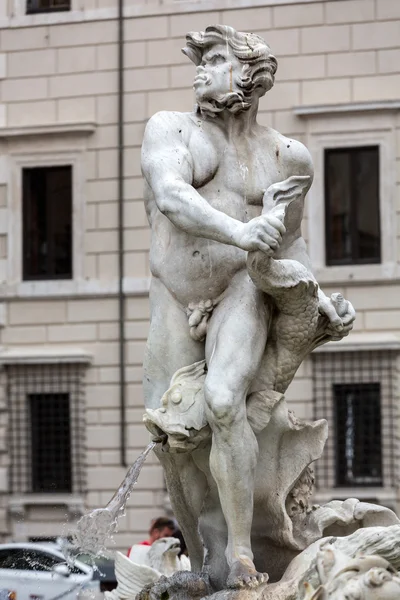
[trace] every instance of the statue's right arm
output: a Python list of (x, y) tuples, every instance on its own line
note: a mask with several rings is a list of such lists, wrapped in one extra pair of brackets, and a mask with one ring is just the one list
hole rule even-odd
[(197, 191), (192, 185), (194, 168), (192, 156), (182, 137), (180, 124), (176, 114), (164, 112), (155, 114), (149, 121), (146, 128), (142, 148), (142, 172), (154, 195), (158, 209), (177, 227), (190, 234), (206, 238), (227, 244), (238, 246), (240, 242), (240, 234), (243, 227), (243, 223), (213, 208)]
[(149, 120), (145, 132), (142, 148), (142, 172), (153, 193), (158, 209), (178, 228), (192, 235), (239, 247), (245, 250), (260, 250), (270, 254), (279, 242), (285, 228), (279, 220), (263, 216), (253, 219), (247, 223), (243, 223), (212, 207), (192, 185), (194, 172), (193, 158), (181, 135), (182, 123), (177, 113), (163, 112), (155, 115)]

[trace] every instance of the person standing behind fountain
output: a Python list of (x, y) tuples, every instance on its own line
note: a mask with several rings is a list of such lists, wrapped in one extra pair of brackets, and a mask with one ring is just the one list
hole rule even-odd
[(133, 554), (137, 555), (140, 546), (149, 547), (157, 540), (164, 537), (173, 537), (176, 529), (176, 524), (173, 519), (166, 517), (159, 517), (152, 520), (149, 531), (149, 539), (141, 542), (130, 547), (127, 553), (128, 558), (132, 558)]

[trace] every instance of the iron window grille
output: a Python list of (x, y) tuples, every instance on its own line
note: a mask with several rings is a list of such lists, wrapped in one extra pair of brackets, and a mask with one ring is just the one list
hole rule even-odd
[(51, 12), (63, 11), (67, 11), (71, 10), (71, 0), (27, 0), (26, 5), (26, 14), (44, 13)]
[(22, 172), (23, 200), (23, 280), (72, 279), (72, 169), (71, 165), (60, 166), (24, 168)]
[(84, 402), (83, 366), (75, 364), (50, 364), (46, 365), (6, 365), (9, 413), (9, 443), (11, 459), (10, 476), (10, 489), (13, 494), (22, 494), (37, 493), (43, 494), (64, 493), (82, 493), (84, 489)]
[(372, 264), (381, 262), (381, 248), (379, 194), (379, 146), (374, 146), (362, 147), (326, 149), (324, 158), (325, 200), (326, 265), (330, 266), (354, 264)]
[(317, 489), (324, 491), (334, 488), (348, 487), (394, 488), (397, 480), (396, 465), (398, 452), (397, 423), (398, 414), (395, 401), (396, 353), (390, 350), (380, 351), (338, 352), (318, 352), (313, 355), (313, 381), (314, 415), (316, 419), (326, 418), (329, 426), (329, 436), (322, 457), (316, 462), (316, 479)]

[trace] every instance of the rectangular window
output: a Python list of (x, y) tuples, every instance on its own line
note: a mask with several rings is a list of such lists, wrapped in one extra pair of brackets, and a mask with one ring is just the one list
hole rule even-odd
[(43, 393), (41, 394), (29, 394), (30, 419), (31, 431), (31, 461), (32, 489), (33, 493), (72, 492), (71, 453), (70, 424), (70, 401), (69, 394), (53, 394)]
[[(344, 352), (338, 351), (318, 351), (313, 354), (313, 383), (314, 415), (315, 419), (327, 419), (329, 427), (329, 435), (322, 456), (316, 463), (316, 483), (318, 490), (324, 493), (335, 488), (361, 488), (359, 487), (394, 489), (397, 484), (396, 468), (398, 452), (396, 439), (398, 423), (398, 408), (396, 398), (397, 374), (397, 350), (361, 350)], [(345, 490), (344, 494), (347, 498), (352, 493)], [(331, 494), (337, 497), (340, 493), (336, 491)], [(374, 492), (370, 497), (376, 497)]]
[(62, 166), (24, 168), (22, 173), (23, 195), (23, 280), (72, 279), (72, 166)]
[(82, 364), (19, 364), (6, 366), (9, 415), (10, 471), (10, 486), (12, 494), (80, 494), (84, 489), (84, 441), (85, 435), (84, 412), (84, 369)]
[(333, 392), (335, 411), (336, 457), (336, 486), (382, 486), (382, 450), (381, 427), (381, 400), (380, 383), (358, 383), (333, 385)]
[(379, 206), (379, 147), (374, 145), (365, 147), (326, 149), (324, 162), (325, 174), (325, 220), (326, 242), (326, 264), (330, 266), (381, 263), (380, 215)]
[(45, 13), (50, 12), (63, 11), (67, 11), (71, 10), (71, 0), (27, 0), (26, 5), (26, 14)]

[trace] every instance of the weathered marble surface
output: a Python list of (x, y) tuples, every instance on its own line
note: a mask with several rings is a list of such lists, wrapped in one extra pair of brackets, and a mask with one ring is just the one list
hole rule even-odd
[(115, 563), (115, 569), (118, 585), (112, 592), (105, 592), (105, 596), (106, 600), (115, 600), (134, 599), (139, 592), (147, 585), (156, 583), (163, 577), (169, 578), (176, 572), (181, 571), (190, 570), (190, 561), (184, 554), (179, 558), (180, 544), (178, 538), (168, 537), (158, 539), (150, 546), (139, 546), (131, 548), (130, 558), (124, 555), (120, 552), (116, 552)]
[[(303, 359), (318, 345), (348, 335), (355, 317), (354, 308), (339, 293), (327, 298), (313, 276), (301, 230), (305, 197), (313, 178), (313, 165), (307, 149), (301, 144), (257, 123), (258, 100), (273, 86), (277, 62), (266, 43), (257, 35), (238, 32), (228, 26), (211, 26), (204, 32), (188, 34), (184, 53), (197, 65), (194, 84), (197, 106), (192, 113), (162, 112), (153, 116), (147, 125), (142, 148), (142, 168), (146, 183), (146, 208), (152, 231), (150, 258), (153, 278), (150, 292), (151, 324), (146, 353), (144, 383), (147, 426), (158, 441), (156, 451), (164, 469), (173, 509), (185, 537), (194, 571), (206, 571), (211, 590), (248, 588), (258, 594), (267, 581), (279, 581), (292, 559), (323, 535), (330, 510), (312, 510), (308, 502), (314, 481), (310, 465), (321, 455), (327, 434), (327, 422), (306, 423), (297, 419), (287, 408), (284, 395)], [(358, 521), (353, 513), (349, 523)]]

